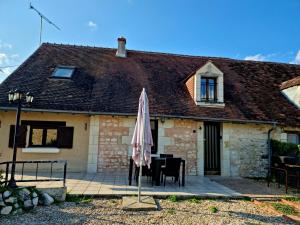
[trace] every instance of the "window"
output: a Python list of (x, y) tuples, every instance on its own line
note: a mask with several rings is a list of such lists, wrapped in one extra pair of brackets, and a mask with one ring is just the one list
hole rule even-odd
[(49, 127), (44, 127), (42, 128), (33, 126), (33, 127), (30, 128), (29, 145), (31, 147), (56, 147), (57, 145), (57, 129), (59, 128)]
[(201, 101), (217, 102), (217, 91), (216, 79), (214, 78), (202, 77), (201, 80)]
[(52, 77), (61, 78), (71, 78), (75, 69), (75, 67), (69, 67), (59, 66), (58, 68), (57, 66), (52, 75)]
[[(20, 134), (18, 146), (23, 148), (28, 147), (50, 147), (69, 148), (73, 148), (73, 141), (74, 127), (66, 127), (66, 122), (46, 121), (22, 121), (20, 128)], [(9, 143), (9, 147), (13, 147), (13, 141), (15, 126), (11, 124)], [(29, 135), (27, 139), (27, 131)]]
[(298, 133), (287, 133), (287, 142), (289, 143), (300, 144), (300, 134)]
[(153, 143), (153, 147), (152, 145), (151, 152), (152, 154), (156, 154), (157, 153), (158, 135), (158, 121), (156, 120), (151, 120), (150, 122), (152, 135)]

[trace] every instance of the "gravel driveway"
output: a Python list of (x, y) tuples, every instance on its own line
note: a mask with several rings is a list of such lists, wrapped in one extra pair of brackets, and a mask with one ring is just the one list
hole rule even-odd
[[(168, 200), (159, 200), (161, 210), (150, 212), (125, 212), (120, 209), (122, 199), (96, 199), (89, 203), (74, 203), (68, 202), (58, 205), (54, 205), (47, 207), (39, 207), (28, 213), (22, 215), (5, 217), (0, 218), (0, 224), (6, 224), (17, 225), (26, 224), (30, 225), (57, 224), (144, 224), (178, 224), (182, 225), (197, 224), (248, 224), (293, 224), (278, 216), (270, 214), (262, 208), (250, 202), (239, 200), (201, 200), (197, 203), (187, 200), (176, 202), (171, 202)], [(213, 206), (215, 211), (218, 211), (213, 214)]]

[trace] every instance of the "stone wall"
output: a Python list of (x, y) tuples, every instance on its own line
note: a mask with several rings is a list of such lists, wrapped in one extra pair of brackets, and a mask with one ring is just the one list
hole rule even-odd
[(186, 172), (191, 175), (197, 175), (197, 122), (191, 120), (171, 119), (167, 119), (164, 123), (160, 123), (159, 129), (158, 146), (159, 153), (163, 153), (172, 154), (177, 157), (181, 157), (186, 160)]
[[(132, 153), (131, 139), (133, 135), (135, 123), (135, 117), (105, 116), (99, 116), (99, 135), (98, 158), (98, 164), (97, 171), (114, 170), (123, 170), (128, 168), (128, 163)], [(159, 119), (158, 130), (158, 150), (157, 154), (164, 153), (169, 153), (182, 158), (186, 159), (186, 170), (188, 174), (196, 174), (197, 168), (197, 132), (196, 134), (197, 127), (197, 123), (191, 120), (167, 119), (163, 124)]]
[(227, 174), (231, 176), (252, 177), (262, 177), (266, 176), (267, 169), (268, 163), (268, 158), (262, 156), (267, 156), (268, 152), (267, 143), (267, 136), (268, 130), (272, 127), (265, 125), (245, 124), (241, 124), (223, 123), (223, 146), (222, 155), (228, 155), (229, 164), (223, 158), (222, 163), (228, 166), (222, 167), (224, 171), (228, 169)]
[(133, 118), (106, 116), (99, 116), (99, 137), (98, 160), (98, 171), (111, 170), (115, 171), (120, 170), (127, 169), (129, 160), (128, 150), (130, 146), (131, 136), (132, 138), (135, 123)]

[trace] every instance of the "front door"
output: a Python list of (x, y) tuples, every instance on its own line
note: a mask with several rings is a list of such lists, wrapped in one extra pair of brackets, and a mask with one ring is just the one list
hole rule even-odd
[(205, 122), (204, 125), (204, 171), (205, 175), (220, 175), (220, 125), (219, 123), (209, 122)]

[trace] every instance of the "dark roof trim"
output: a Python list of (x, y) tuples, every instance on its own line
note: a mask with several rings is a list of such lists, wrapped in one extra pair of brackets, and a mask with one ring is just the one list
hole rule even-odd
[[(152, 117), (159, 117), (183, 119), (189, 119), (205, 121), (224, 122), (247, 123), (264, 124), (278, 124), (277, 122), (273, 121), (266, 121), (252, 120), (224, 119), (214, 118), (204, 117), (184, 116), (165, 115), (159, 114), (149, 115)], [(128, 113), (124, 113), (104, 112), (100, 112), (80, 111), (60, 110), (53, 110), (41, 109), (23, 108), (22, 111), (27, 112), (36, 112), (57, 113), (75, 114), (90, 115), (88, 116), (97, 115), (105, 115), (124, 116), (135, 116), (138, 114)], [(0, 107), (0, 111), (15, 111), (16, 109), (17, 108), (9, 107)]]

